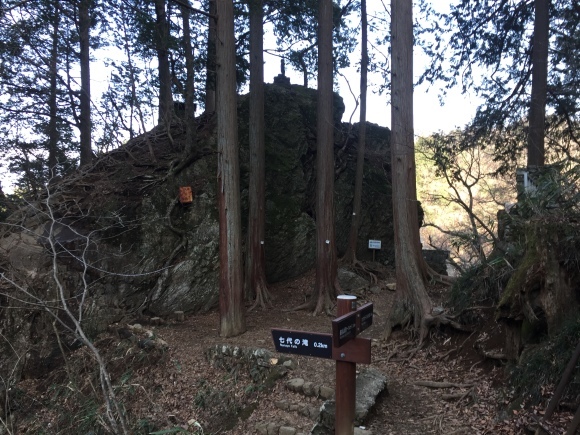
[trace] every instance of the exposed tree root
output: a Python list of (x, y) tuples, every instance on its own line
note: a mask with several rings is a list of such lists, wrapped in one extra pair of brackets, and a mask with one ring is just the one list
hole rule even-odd
[(363, 273), (368, 275), (370, 280), (372, 284), (376, 284), (378, 282), (377, 273), (373, 273), (377, 271), (371, 271), (371, 269), (358, 260), (355, 257), (352, 262), (351, 265), (353, 269), (358, 269), (362, 271)]
[[(390, 313), (384, 337), (387, 341), (393, 329), (398, 326), (407, 327), (414, 318), (415, 328), (419, 333), (419, 349), (424, 344), (429, 332), (433, 328), (443, 325), (447, 325), (457, 330), (465, 332), (472, 332), (471, 328), (461, 324), (445, 314), (421, 313), (416, 313), (411, 307), (409, 303), (398, 299), (393, 306)], [(420, 322), (414, 317), (418, 315), (421, 317)]]
[[(312, 311), (313, 316), (315, 316), (323, 313), (329, 316), (333, 316), (332, 312), (335, 306), (335, 302), (330, 295), (331, 290), (324, 290), (320, 289), (314, 293), (306, 302), (296, 307), (284, 311), (287, 312), (291, 312), (303, 310), (307, 310)], [(333, 295), (337, 296), (343, 293), (338, 283), (338, 279), (335, 279), (334, 285), (332, 289)]]
[(249, 309), (250, 312), (259, 306), (262, 310), (265, 310), (272, 307), (272, 298), (271, 294), (268, 289), (267, 285), (263, 276), (262, 279), (258, 279), (258, 283), (256, 283), (255, 288), (255, 301)]
[(438, 283), (446, 285), (451, 285), (455, 282), (456, 278), (441, 274), (432, 269), (430, 266), (425, 263), (428, 281), (434, 283)]

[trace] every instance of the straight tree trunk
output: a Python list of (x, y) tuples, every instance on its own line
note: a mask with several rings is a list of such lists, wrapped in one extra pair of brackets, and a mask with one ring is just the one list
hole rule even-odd
[(316, 243), (317, 251), (315, 293), (317, 300), (314, 310), (315, 314), (329, 312), (335, 301), (338, 291), (336, 280), (337, 272), (337, 254), (335, 242), (334, 214), (334, 141), (333, 98), (333, 66), (332, 51), (333, 9), (332, 0), (319, 0), (318, 58), (318, 92), (317, 115), (316, 198), (316, 222), (317, 238)]
[(426, 337), (431, 319), (432, 304), (425, 287), (426, 266), (422, 257), (419, 232), (414, 149), (413, 108), (413, 43), (412, 0), (391, 0), (392, 67), (391, 86), (391, 135), (392, 187), (396, 266), (396, 283), (398, 298), (391, 314), (399, 317), (393, 323), (400, 321), (401, 313), (408, 312), (413, 317), (416, 329), (420, 330), (421, 342)]
[(184, 35), (183, 42), (183, 47), (185, 55), (186, 73), (185, 96), (185, 112), (186, 134), (186, 149), (191, 151), (193, 147), (193, 138), (194, 106), (194, 58), (191, 38), (190, 17), (189, 0), (185, 0), (186, 6), (180, 6), (183, 23), (183, 31)]
[(217, 37), (216, 28), (216, 18), (212, 18), (216, 16), (216, 0), (209, 0), (209, 11), (210, 17), (208, 17), (208, 39), (207, 54), (206, 77), (206, 85), (205, 108), (205, 113), (213, 113), (216, 109), (216, 41)]
[(217, 43), (216, 47), (217, 63), (217, 84), (216, 88), (217, 115), (218, 185), (220, 236), (219, 248), (220, 252), (220, 336), (229, 337), (241, 334), (246, 331), (243, 295), (243, 277), (241, 245), (241, 216), (239, 162), (238, 154), (236, 72), (233, 4), (232, 0), (217, 0)]
[(535, 9), (534, 28), (532, 58), (532, 85), (529, 118), (528, 157), (527, 162), (529, 166), (543, 166), (545, 159), (545, 148), (544, 144), (545, 132), (545, 111), (547, 92), (548, 58), (549, 32), (549, 14), (550, 0), (534, 0)]
[(264, 114), (263, 19), (263, 0), (250, 0), (249, 6), (250, 14), (250, 87), (249, 132), (250, 154), (249, 205), (248, 244), (248, 250), (246, 262), (246, 287), (247, 297), (255, 297), (255, 306), (259, 305), (264, 309), (270, 301), (265, 273), (264, 241), (265, 229), (265, 159)]
[(351, 223), (348, 246), (343, 259), (347, 262), (353, 263), (357, 261), (356, 254), (358, 237), (360, 222), (360, 215), (362, 192), (362, 186), (364, 170), (364, 161), (366, 142), (366, 128), (367, 82), (368, 57), (367, 44), (367, 27), (366, 0), (361, 0), (361, 53), (360, 104), (359, 137), (357, 155), (357, 160), (353, 206), (353, 213)]
[(81, 82), (80, 103), (80, 166), (88, 164), (92, 161), (91, 134), (92, 127), (91, 124), (91, 114), (90, 67), (90, 17), (89, 12), (90, 0), (79, 0), (78, 6), (79, 20), (80, 65)]
[(156, 24), (156, 34), (157, 38), (156, 45), (156, 49), (158, 61), (159, 85), (159, 111), (158, 124), (169, 124), (173, 115), (173, 100), (171, 86), (171, 75), (168, 49), (169, 35), (169, 24), (167, 20), (167, 16), (165, 4), (165, 0), (155, 0)]
[(49, 119), (48, 134), (49, 138), (48, 149), (48, 173), (49, 179), (57, 175), (58, 153), (58, 145), (59, 135), (57, 117), (57, 79), (58, 57), (58, 43), (60, 20), (60, 11), (58, 1), (53, 1), (53, 8), (54, 12), (52, 26), (52, 43), (50, 55), (50, 83), (49, 106)]

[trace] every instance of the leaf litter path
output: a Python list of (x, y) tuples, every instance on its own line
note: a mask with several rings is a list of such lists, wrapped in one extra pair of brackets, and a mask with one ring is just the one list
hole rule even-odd
[[(376, 435), (387, 434), (510, 434), (528, 433), (536, 411), (506, 411), (509, 400), (504, 383), (503, 368), (489, 361), (480, 360), (473, 349), (472, 342), (488, 338), (490, 331), (482, 330), (469, 334), (446, 330), (433, 332), (428, 345), (419, 350), (407, 331), (394, 332), (387, 344), (382, 339), (387, 315), (396, 293), (386, 290), (386, 283), (394, 281), (388, 277), (379, 283), (380, 291), (359, 293), (359, 303), (374, 302), (374, 324), (361, 335), (372, 339), (372, 366), (387, 375), (389, 392), (380, 398), (365, 425)], [(254, 390), (248, 376), (242, 372), (227, 373), (210, 365), (204, 355), (205, 350), (217, 344), (228, 344), (246, 348), (265, 348), (275, 353), (270, 331), (272, 327), (318, 332), (330, 332), (331, 318), (324, 316), (315, 317), (306, 312), (285, 311), (304, 302), (313, 289), (314, 277), (312, 272), (299, 278), (272, 286), (274, 304), (271, 309), (250, 312), (247, 317), (247, 332), (238, 337), (223, 339), (218, 336), (218, 313), (214, 311), (188, 317), (184, 323), (159, 327), (158, 332), (169, 345), (169, 359), (162, 372), (148, 373), (146, 383), (154, 382), (160, 394), (155, 400), (159, 405), (145, 417), (159, 422), (167, 418), (167, 427), (181, 426), (193, 431), (198, 424), (208, 433), (239, 435), (256, 434), (256, 423), (269, 422), (288, 425), (307, 433), (312, 426), (312, 421), (297, 414), (289, 414), (276, 408), (275, 403), (280, 400), (315, 401), (311, 398), (298, 397), (284, 387), (284, 378), (278, 381), (272, 389), (264, 391)], [(332, 360), (295, 356), (297, 366), (287, 377), (299, 377), (317, 384), (334, 387), (335, 366)], [(564, 428), (572, 418), (570, 414), (560, 414), (554, 417), (553, 433), (564, 433)], [(435, 300), (443, 296), (436, 288), (432, 295)], [(230, 411), (235, 408), (237, 416)]]

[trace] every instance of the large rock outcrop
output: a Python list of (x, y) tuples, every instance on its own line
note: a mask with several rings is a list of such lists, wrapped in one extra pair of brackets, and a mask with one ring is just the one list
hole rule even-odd
[[(195, 144), (185, 144), (185, 127), (176, 121), (169, 132), (159, 127), (98, 159), (96, 163), (49, 187), (45, 196), (24, 206), (11, 216), (0, 241), (2, 271), (12, 282), (2, 281), (0, 296), (0, 332), (9, 337), (21, 336), (24, 348), (41, 343), (53, 320), (38, 311), (38, 305), (20, 310), (4, 309), (19, 300), (34, 302), (66, 298), (72, 311), (77, 312), (82, 305), (84, 326), (94, 333), (127, 314), (145, 311), (157, 315), (165, 315), (176, 310), (193, 312), (207, 310), (216, 304), (218, 297), (218, 240), (219, 230), (215, 191), (216, 185), (215, 120), (212, 116), (196, 119)], [(266, 257), (267, 277), (272, 282), (292, 278), (313, 267), (315, 259), (315, 229), (316, 91), (299, 86), (285, 87), (266, 85)], [(384, 249), (376, 254), (377, 261), (392, 260), (392, 236), (389, 151), (389, 129), (368, 124), (364, 188), (358, 258), (369, 259), (373, 256), (367, 248), (369, 238), (382, 240)], [(357, 127), (339, 123), (345, 106), (337, 94), (335, 98), (336, 150), (335, 193), (337, 247), (340, 253), (346, 246), (352, 210), (357, 142)], [(241, 96), (239, 104), (242, 215), (247, 217), (248, 155), (248, 96)], [(183, 206), (177, 199), (179, 186), (191, 186), (194, 202)]]

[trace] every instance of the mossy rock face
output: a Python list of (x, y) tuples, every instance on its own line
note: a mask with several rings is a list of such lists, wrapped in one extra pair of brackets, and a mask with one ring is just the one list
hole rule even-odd
[[(173, 124), (169, 135), (162, 126), (132, 140), (123, 147), (108, 154), (70, 181), (62, 180), (59, 189), (67, 194), (53, 197), (53, 205), (62, 226), (70, 225), (76, 237), (68, 239), (64, 230), (56, 243), (65, 248), (58, 256), (59, 276), (66, 297), (79, 301), (85, 284), (81, 275), (86, 272), (85, 323), (95, 335), (109, 322), (119, 320), (126, 312), (164, 316), (176, 311), (199, 312), (216, 306), (219, 287), (219, 227), (216, 194), (217, 155), (215, 117), (205, 116), (195, 120), (195, 145), (191, 153), (185, 152), (185, 125)], [(274, 282), (300, 275), (315, 266), (316, 109), (317, 91), (298, 86), (284, 87), (265, 85), (266, 108), (266, 223), (265, 246), (267, 279)], [(389, 130), (368, 123), (358, 259), (372, 259), (372, 252), (367, 249), (369, 239), (381, 239), (384, 248), (375, 257), (381, 261), (393, 261), (393, 242), (391, 210)], [(41, 201), (14, 215), (18, 223), (0, 242), (3, 272), (8, 270), (16, 281), (29, 283), (33, 293), (44, 297), (55, 293), (51, 258), (43, 234), (50, 225)], [(340, 256), (346, 247), (351, 220), (358, 137), (358, 127), (340, 123), (344, 107), (341, 98), (334, 94), (336, 245)], [(249, 163), (248, 124), (249, 96), (239, 98), (239, 135), (243, 232), (247, 228)], [(0, 330), (19, 331), (18, 350), (25, 349), (43, 319), (44, 313), (33, 322), (27, 318), (15, 319), (13, 310), (0, 308)], [(180, 186), (192, 187), (193, 202), (187, 206), (176, 202)], [(85, 255), (87, 270), (74, 256)], [(84, 251), (86, 240), (90, 235), (91, 242)]]
[[(316, 127), (317, 91), (296, 85), (287, 88), (275, 85), (265, 85), (266, 202), (266, 271), (268, 280), (274, 282), (297, 276), (313, 267), (316, 253), (315, 243)], [(372, 251), (368, 251), (368, 239), (382, 240), (383, 250), (377, 252), (375, 260), (385, 262), (394, 259), (390, 182), (390, 130), (367, 122), (367, 142), (366, 146), (362, 206), (357, 254), (358, 259), (368, 260), (372, 259)], [(335, 149), (335, 217), (336, 243), (339, 255), (345, 251), (351, 224), (358, 141), (358, 124), (352, 125), (339, 123), (345, 108), (342, 99), (334, 93)], [(239, 112), (239, 131), (242, 178), (242, 186), (247, 186), (249, 174), (248, 138), (249, 98), (245, 96), (240, 99)]]

